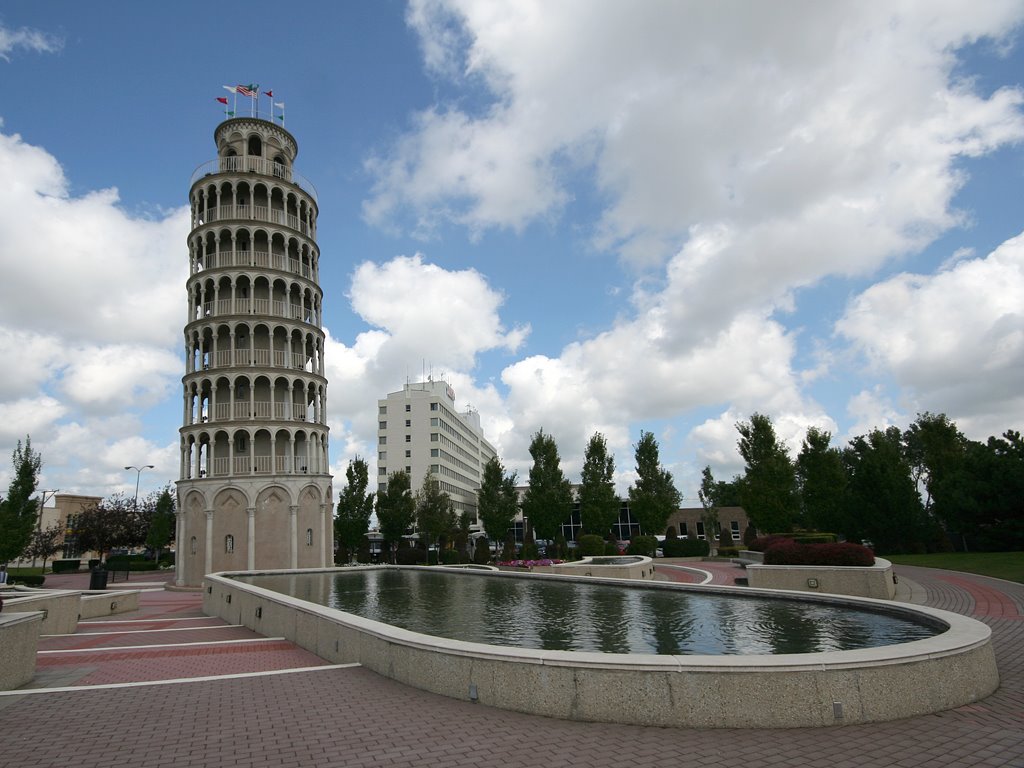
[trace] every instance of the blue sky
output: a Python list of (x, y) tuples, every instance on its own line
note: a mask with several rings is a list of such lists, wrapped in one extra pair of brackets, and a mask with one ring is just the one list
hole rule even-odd
[(188, 188), (191, 170), (211, 158), (224, 84), (258, 83), (286, 105), (287, 127), (299, 140), (298, 170), (318, 187), (335, 490), (354, 454), (375, 460), (376, 399), (427, 371), (452, 381), (461, 407), (474, 406), (507, 466), (526, 475), (530, 436), (541, 427), (556, 437), (568, 476), (577, 478), (587, 438), (597, 429), (609, 436), (623, 492), (632, 478), (632, 448), (642, 429), (652, 430), (685, 498), (694, 502), (702, 466), (725, 478), (741, 470), (734, 423), (767, 412), (795, 452), (808, 425), (827, 428), (838, 445), (876, 426), (905, 426), (921, 411), (945, 412), (973, 439), (1024, 425), (1024, 212), (1022, 206), (1024, 107), (1021, 2), (773, 3), (446, 1), (312, 3), (290, 15), (277, 3), (10, 2), (0, 8), (0, 239), (4, 269), (0, 300), (0, 341), (8, 371), (0, 380), (0, 446), (30, 433), (45, 462), (42, 487), (97, 494), (133, 488), (123, 465), (156, 464), (143, 478), (144, 489), (177, 479)]

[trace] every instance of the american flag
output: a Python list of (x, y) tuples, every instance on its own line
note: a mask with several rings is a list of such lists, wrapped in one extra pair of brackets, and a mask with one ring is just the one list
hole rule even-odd
[(240, 95), (248, 97), (256, 97), (256, 92), (252, 87), (241, 85), (236, 85), (236, 92)]

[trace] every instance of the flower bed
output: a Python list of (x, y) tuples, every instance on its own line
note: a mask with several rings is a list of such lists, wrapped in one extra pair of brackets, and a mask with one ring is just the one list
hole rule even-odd
[(564, 561), (560, 559), (554, 559), (542, 558), (544, 559), (516, 560), (501, 561), (496, 564), (499, 566), (507, 567), (530, 568), (540, 566), (549, 566), (563, 563)]

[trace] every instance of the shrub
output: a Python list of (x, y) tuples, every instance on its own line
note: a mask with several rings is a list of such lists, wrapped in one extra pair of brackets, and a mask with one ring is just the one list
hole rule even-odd
[(666, 528), (665, 537), (667, 539), (674, 539), (678, 538), (677, 530), (674, 525), (671, 525)]
[(665, 557), (688, 557), (707, 556), (710, 552), (710, 545), (706, 540), (692, 539), (666, 539), (662, 546)]
[(490, 546), (488, 538), (477, 538), (475, 546), (473, 560), (474, 564), (484, 565), (490, 563)]
[(654, 558), (658, 543), (657, 539), (653, 536), (636, 536), (630, 542), (625, 553), (632, 555), (640, 555)]
[(757, 538), (757, 532), (753, 524), (748, 524), (743, 535), (743, 541), (749, 550), (751, 545)]
[(425, 564), (424, 550), (417, 547), (404, 547), (397, 550), (396, 557), (396, 563), (399, 565), (420, 565)]
[(8, 570), (8, 580), (10, 584), (16, 584), (33, 587), (42, 587), (45, 581), (45, 576), (36, 573), (24, 572), (31, 569), (23, 569), (12, 568)]
[(594, 534), (585, 534), (580, 537), (578, 544), (578, 552), (582, 557), (595, 556), (602, 556), (605, 552), (605, 541), (601, 536)]
[(60, 559), (58, 560), (54, 560), (51, 564), (51, 569), (53, 573), (60, 573), (75, 572), (79, 570), (81, 565), (81, 559)]
[(809, 565), (832, 566), (870, 566), (874, 564), (874, 556), (871, 550), (861, 545), (850, 542), (825, 544), (802, 544), (789, 540), (774, 544), (764, 551), (764, 564), (769, 565)]
[(537, 544), (532, 540), (524, 543), (520, 555), (520, 559), (527, 560), (535, 560), (539, 559), (539, 549)]
[(739, 556), (740, 548), (738, 547), (729, 546), (725, 547), (718, 547), (718, 556), (722, 557), (726, 557), (733, 558)]
[(507, 561), (516, 559), (517, 549), (515, 539), (512, 533), (510, 532), (505, 539), (501, 555), (502, 559)]
[(813, 544), (834, 543), (838, 541), (838, 537), (835, 533), (812, 532), (798, 534), (792, 537), (793, 541), (802, 544)]
[(618, 544), (613, 542), (605, 542), (605, 546), (603, 555), (609, 557), (620, 556), (622, 552)]
[(748, 544), (748, 549), (754, 551), (765, 552), (769, 547), (782, 542), (792, 542), (792, 537), (787, 535), (779, 534), (770, 535), (759, 537)]
[(460, 559), (458, 551), (453, 549), (448, 549), (441, 552), (441, 563), (445, 565), (451, 565), (458, 564)]

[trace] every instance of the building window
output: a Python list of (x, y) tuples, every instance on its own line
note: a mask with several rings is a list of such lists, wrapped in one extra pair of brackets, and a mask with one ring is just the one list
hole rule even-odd
[(229, 534), (225, 537), (225, 552), (230, 554), (234, 552), (234, 539), (233, 535)]
[(682, 538), (688, 538), (688, 529), (687, 524), (684, 520), (679, 523), (679, 530), (678, 535)]
[(385, 421), (380, 421), (379, 424), (379, 429), (383, 430), (387, 428), (387, 422)]
[(438, 433), (431, 433), (430, 437), (430, 441), (433, 442), (438, 442), (439, 440)]
[(313, 546), (313, 531), (310, 527), (306, 532), (306, 546)]
[(405, 470), (406, 474), (411, 475), (411, 466), (406, 465)]
[(435, 474), (439, 473), (439, 465), (437, 464), (434, 464), (430, 465), (430, 473)]
[(407, 419), (406, 421), (405, 419), (405, 425), (407, 428), (411, 427), (411, 420)]
[(435, 448), (434, 449), (430, 449), (430, 456), (433, 457), (439, 457), (439, 449)]
[(411, 404), (405, 404), (405, 412), (411, 412)]
[(697, 538), (702, 540), (706, 539), (706, 533), (704, 523), (703, 521), (698, 521), (696, 524)]
[(387, 453), (386, 451), (380, 451), (378, 455), (378, 461), (380, 462), (384, 462), (386, 461)]
[(237, 453), (245, 453), (247, 450), (247, 440), (246, 436), (239, 436), (235, 438), (235, 445)]
[(430, 410), (433, 411), (437, 411), (438, 409), (438, 403), (434, 402), (430, 403)]
[(380, 465), (378, 469), (378, 474), (381, 476), (385, 476), (387, 473), (386, 466), (382, 465)]
[(405, 456), (406, 458), (410, 458), (411, 456), (411, 450), (408, 450), (408, 448), (405, 452)]
[(410, 443), (411, 441), (411, 436), (410, 434), (406, 434), (405, 437), (405, 441), (406, 443)]
[(732, 539), (735, 541), (739, 541), (741, 537), (739, 521), (731, 521), (730, 528), (731, 526)]
[(379, 415), (386, 415), (387, 411), (387, 406), (380, 406), (379, 409)]
[(386, 443), (386, 436), (379, 436), (379, 444), (381, 445), (385, 445)]
[(436, 417), (432, 417), (430, 420), (430, 426), (435, 427), (439, 426), (439, 419)]

